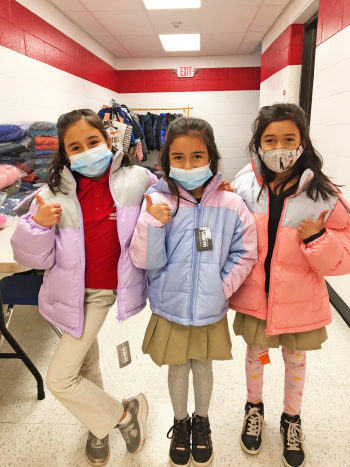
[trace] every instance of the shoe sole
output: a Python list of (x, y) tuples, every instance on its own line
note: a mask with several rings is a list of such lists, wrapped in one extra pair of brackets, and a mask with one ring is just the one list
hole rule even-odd
[[(285, 459), (283, 455), (282, 456), (282, 460), (285, 466), (288, 467), (292, 467)], [(306, 461), (306, 460), (305, 458), (302, 464), (298, 467), (303, 467), (305, 465)]]
[(192, 462), (194, 466), (199, 467), (205, 467), (209, 466), (212, 462), (214, 458), (214, 453), (213, 453), (210, 459), (205, 463), (198, 463), (195, 461), (193, 457), (192, 458)]
[(251, 451), (246, 448), (242, 440), (243, 439), (240, 439), (240, 443), (241, 447), (245, 453), (249, 454), (250, 455), (255, 455), (259, 454), (262, 448), (262, 443), (260, 446), (258, 450)]
[(172, 467), (189, 467), (191, 463), (192, 457), (191, 455), (190, 458), (187, 464), (186, 465), (182, 464), (176, 464), (172, 461), (170, 455), (169, 458), (169, 462)]
[(144, 394), (140, 393), (139, 395), (135, 397), (139, 402), (139, 409), (138, 413), (137, 418), (140, 428), (140, 444), (138, 448), (133, 454), (140, 452), (143, 448), (145, 444), (146, 440), (147, 429), (146, 424), (148, 416), (149, 410), (148, 402)]
[(109, 460), (111, 451), (109, 447), (109, 449), (108, 456), (105, 462), (101, 463), (92, 463), (86, 455), (85, 458), (86, 456), (86, 461), (92, 466), (97, 467), (101, 467), (107, 464)]

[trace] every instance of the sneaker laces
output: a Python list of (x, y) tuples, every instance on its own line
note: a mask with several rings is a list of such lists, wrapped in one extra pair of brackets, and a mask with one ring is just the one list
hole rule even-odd
[(287, 450), (291, 450), (298, 451), (301, 449), (301, 444), (303, 440), (304, 442), (305, 437), (300, 424), (300, 420), (296, 422), (292, 422), (286, 419), (285, 420), (289, 425), (287, 433)]
[(206, 423), (206, 418), (198, 419), (196, 416), (196, 421), (194, 435), (196, 447), (198, 449), (208, 449), (209, 447), (209, 436), (211, 433), (211, 431), (209, 427)]
[(245, 418), (244, 420), (247, 421), (248, 425), (247, 434), (252, 436), (256, 436), (256, 437), (257, 442), (262, 429), (262, 425), (266, 423), (263, 417), (260, 413), (258, 408), (256, 407), (251, 407), (248, 413), (246, 413)]
[(92, 439), (91, 442), (91, 446), (96, 447), (100, 447), (105, 445), (108, 435), (104, 438), (100, 439), (98, 438), (90, 432), (91, 434)]
[(171, 449), (186, 451), (189, 449), (189, 435), (187, 431), (187, 425), (188, 417), (182, 421), (177, 420), (174, 424), (169, 430), (167, 434), (167, 438), (170, 439), (174, 436), (173, 448)]

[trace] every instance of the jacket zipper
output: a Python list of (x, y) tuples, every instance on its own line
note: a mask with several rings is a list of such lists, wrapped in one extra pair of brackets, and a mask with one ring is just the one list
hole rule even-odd
[[(195, 239), (193, 245), (192, 262), (193, 266), (191, 280), (191, 293), (189, 305), (190, 324), (193, 324), (193, 316), (194, 304), (197, 290), (198, 280), (198, 270), (200, 255), (196, 248), (196, 244)], [(204, 203), (212, 193), (221, 181), (221, 176), (219, 176), (216, 184), (212, 188), (209, 193), (207, 193), (200, 203), (197, 203), (196, 220), (195, 224), (195, 228), (201, 227), (202, 221), (202, 215)], [(190, 196), (195, 199), (191, 194)]]
[[(269, 298), (268, 302), (267, 319), (267, 328), (266, 333), (267, 337), (271, 337), (270, 336), (272, 321), (272, 314), (270, 311), (270, 296), (273, 295), (274, 289), (274, 282), (273, 278), (274, 266), (274, 259), (277, 254), (277, 249), (276, 247), (278, 243), (278, 239), (280, 232), (282, 223), (284, 216), (287, 201), (292, 198), (296, 197), (300, 192), (307, 182), (311, 174), (309, 174), (302, 186), (298, 189), (296, 193), (288, 197), (284, 200), (284, 204), (277, 231), (275, 245), (273, 253), (271, 260), (270, 277)], [(268, 192), (268, 187), (267, 190)]]
[[(74, 192), (79, 208), (80, 218), (80, 222), (81, 228), (80, 226), (81, 244), (81, 254), (83, 267), (81, 283), (82, 292), (81, 299), (81, 309), (83, 310), (83, 314), (84, 316), (84, 312), (85, 290), (85, 270), (86, 266), (85, 251), (85, 246), (84, 225), (82, 209), (77, 195), (77, 182), (69, 170), (70, 175), (72, 178), (74, 182), (75, 188)], [(83, 321), (85, 322), (85, 318)]]

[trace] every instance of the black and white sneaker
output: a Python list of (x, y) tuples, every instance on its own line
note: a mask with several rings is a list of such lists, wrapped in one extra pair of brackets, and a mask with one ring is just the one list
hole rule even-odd
[(86, 445), (86, 459), (89, 464), (95, 467), (99, 467), (103, 466), (108, 462), (110, 455), (110, 450), (108, 441), (109, 437), (108, 434), (104, 439), (99, 439), (90, 432), (89, 433)]
[(305, 438), (301, 426), (301, 420), (299, 415), (293, 416), (283, 413), (281, 419), (281, 425), (280, 430), (283, 443), (283, 452), (282, 459), (286, 467), (301, 467), (305, 465), (305, 454), (303, 448), (303, 442)]
[(193, 413), (192, 420), (192, 462), (194, 466), (203, 467), (209, 466), (212, 462), (213, 458), (213, 450), (211, 438), (211, 433), (209, 419), (208, 417), (201, 417)]
[(262, 443), (262, 435), (263, 425), (266, 425), (264, 418), (264, 405), (262, 402), (255, 404), (247, 402), (245, 408), (245, 415), (243, 427), (241, 437), (240, 443), (243, 450), (247, 453), (253, 455), (257, 455), (261, 451)]
[(167, 434), (168, 439), (171, 439), (170, 451), (169, 452), (170, 462), (171, 466), (176, 467), (189, 467), (191, 462), (191, 449), (190, 445), (191, 429), (191, 419), (188, 415), (186, 419), (180, 420), (174, 419), (174, 425), (170, 429)]

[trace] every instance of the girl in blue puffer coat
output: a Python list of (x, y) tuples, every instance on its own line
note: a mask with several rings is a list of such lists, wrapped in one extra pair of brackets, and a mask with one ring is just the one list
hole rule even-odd
[[(143, 352), (149, 354), (157, 365), (169, 365), (168, 383), (170, 395), (175, 415), (173, 427), (169, 430), (168, 438), (171, 432), (170, 462), (172, 466), (188, 466), (191, 461), (197, 466), (210, 466), (213, 455), (208, 414), (213, 385), (212, 360), (231, 360), (231, 343), (227, 321), (228, 299), (240, 286), (250, 272), (257, 260), (257, 243), (255, 223), (243, 200), (234, 193), (220, 190), (222, 176), (218, 172), (220, 158), (211, 126), (203, 120), (194, 118), (180, 118), (170, 124), (167, 137), (160, 153), (160, 163), (165, 173), (164, 179), (147, 191), (130, 249), (132, 259), (136, 267), (148, 270), (150, 304), (153, 313), (144, 337)], [(195, 413), (189, 418), (187, 408), (189, 373), (192, 368), (195, 398)], [(189, 447), (192, 432), (192, 453)]]

